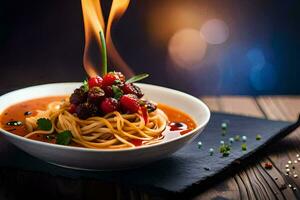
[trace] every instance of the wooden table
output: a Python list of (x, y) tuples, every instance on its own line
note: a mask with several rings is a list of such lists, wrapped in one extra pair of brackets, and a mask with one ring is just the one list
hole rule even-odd
[[(195, 199), (213, 199), (217, 197), (221, 197), (224, 199), (287, 199), (300, 199), (300, 167), (296, 168), (299, 178), (290, 178), (285, 175), (285, 165), (289, 160), (294, 161), (298, 152), (300, 155), (300, 130), (298, 129), (280, 142), (272, 147), (267, 154), (267, 156), (260, 159), (255, 163), (237, 172), (236, 175), (223, 181), (219, 184), (196, 197)], [(202, 97), (201, 99), (209, 106), (212, 111), (221, 111), (225, 112), (258, 117), (276, 120), (294, 121), (298, 118), (300, 111), (300, 96), (265, 96), (256, 98), (241, 96), (222, 96), (220, 97)], [(263, 164), (267, 161), (271, 162), (273, 166), (272, 170), (266, 170)], [(284, 189), (287, 184), (291, 184), (298, 189), (294, 191), (288, 187)]]
[[(300, 163), (298, 163), (299, 167), (295, 169), (299, 176), (299, 178), (289, 177), (285, 175), (285, 165), (289, 159), (294, 161), (298, 152), (300, 155), (300, 130), (296, 130), (286, 138), (272, 147), (266, 154), (267, 156), (257, 159), (257, 162), (236, 172), (234, 176), (224, 180), (210, 189), (198, 195), (193, 199), (273, 199), (300, 199)], [(129, 190), (124, 187), (88, 180), (73, 180), (32, 172), (24, 172), (11, 169), (0, 169), (0, 199), (6, 199), (7, 195), (10, 199), (15, 199), (15, 194), (22, 194), (16, 197), (23, 197), (29, 194), (32, 196), (36, 190), (44, 191), (46, 186), (51, 189), (45, 197), (52, 199), (87, 199), (92, 199), (96, 197), (100, 199), (131, 199), (136, 200), (141, 199), (145, 200), (152, 199), (162, 199), (159, 197), (146, 194), (137, 190)], [(278, 120), (295, 121), (300, 113), (300, 96), (265, 96), (256, 98), (241, 96), (223, 96), (219, 97), (200, 97), (209, 106), (212, 111), (218, 111)], [(267, 161), (271, 162), (274, 167), (270, 170), (266, 170), (263, 164)], [(295, 192), (290, 187), (285, 188), (289, 183), (297, 188)]]

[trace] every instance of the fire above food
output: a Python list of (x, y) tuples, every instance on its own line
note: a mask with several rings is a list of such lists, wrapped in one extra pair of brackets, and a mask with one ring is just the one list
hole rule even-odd
[[(139, 146), (150, 145), (158, 143), (167, 138), (171, 138), (178, 137), (191, 131), (196, 128), (195, 122), (186, 114), (174, 108), (161, 104), (156, 103), (144, 98), (144, 94), (140, 87), (134, 83), (150, 76), (147, 74), (141, 74), (133, 76), (133, 73), (120, 56), (115, 48), (111, 38), (111, 27), (114, 21), (124, 13), (129, 4), (129, 0), (114, 0), (112, 4), (105, 35), (105, 27), (101, 9), (101, 5), (99, 1), (91, 0), (82, 0), (82, 8), (84, 20), (85, 36), (84, 66), (89, 78), (69, 96), (65, 97), (50, 97), (35, 99), (17, 104), (10, 107), (5, 110), (1, 117), (1, 124), (4, 129), (10, 132), (30, 139), (63, 145), (70, 145), (98, 149), (114, 149), (133, 148)], [(96, 39), (101, 55), (101, 77), (94, 66), (91, 55), (91, 46)], [(107, 72), (107, 55), (116, 66), (121, 67), (124, 73), (132, 78), (127, 79), (123, 73), (114, 71)]]

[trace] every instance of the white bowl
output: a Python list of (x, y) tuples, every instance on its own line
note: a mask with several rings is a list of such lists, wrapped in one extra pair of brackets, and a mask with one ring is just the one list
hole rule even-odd
[[(143, 146), (131, 149), (111, 150), (101, 150), (51, 144), (24, 138), (11, 133), (0, 128), (1, 135), (19, 148), (32, 155), (47, 162), (61, 166), (77, 169), (96, 170), (115, 170), (132, 168), (147, 164), (164, 158), (178, 150), (191, 141), (202, 132), (209, 120), (210, 116), (210, 112), (207, 106), (197, 98), (182, 92), (158, 86), (146, 84), (138, 84), (144, 92), (146, 97), (156, 102), (162, 103), (179, 109), (190, 115), (195, 121), (197, 125), (196, 129), (188, 133), (173, 139), (149, 146)], [(75, 88), (79, 87), (81, 83), (55, 83), (53, 84), (39, 85), (18, 90), (8, 93), (0, 97), (0, 113), (10, 106), (20, 102), (36, 98), (51, 96), (55, 96), (70, 95)]]

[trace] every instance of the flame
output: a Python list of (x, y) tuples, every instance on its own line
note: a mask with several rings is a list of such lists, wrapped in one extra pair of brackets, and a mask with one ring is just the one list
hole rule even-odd
[(98, 74), (94, 65), (91, 58), (92, 48), (93, 41), (96, 40), (97, 43), (100, 47), (101, 43), (99, 32), (99, 31), (104, 29), (104, 22), (103, 15), (101, 9), (101, 5), (99, 1), (97, 0), (83, 0), (81, 1), (82, 5), (82, 10), (84, 23), (85, 37), (85, 43), (83, 61), (84, 67), (87, 73), (90, 77), (92, 77)]
[(112, 40), (111, 34), (111, 30), (112, 24), (122, 16), (125, 12), (128, 7), (130, 0), (114, 0), (112, 4), (110, 12), (107, 26), (106, 37), (106, 42), (107, 46), (108, 54), (113, 63), (117, 66), (123, 69), (123, 73), (127, 76), (131, 76), (135, 74), (133, 72), (130, 68), (121, 57), (116, 49)]
[[(94, 57), (100, 58), (101, 52), (101, 41), (99, 32), (101, 31), (105, 32), (105, 25), (102, 11), (101, 4), (99, 0), (81, 0), (85, 34), (85, 43), (83, 61), (84, 66), (85, 70), (90, 77), (96, 76), (98, 73), (95, 66), (100, 65), (101, 62), (93, 61)], [(113, 62), (115, 64), (122, 69), (123, 73), (128, 76), (133, 75), (133, 72), (121, 57), (117, 51), (112, 41), (111, 34), (111, 28), (112, 24), (124, 14), (129, 4), (130, 0), (113, 0), (107, 26), (106, 37), (108, 55)], [(95, 48), (97, 48), (97, 56), (93, 54)], [(97, 46), (95, 47), (95, 41)]]

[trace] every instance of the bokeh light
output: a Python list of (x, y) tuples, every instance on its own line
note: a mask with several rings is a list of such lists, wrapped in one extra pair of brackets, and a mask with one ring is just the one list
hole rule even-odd
[(223, 21), (219, 19), (210, 19), (203, 24), (200, 30), (201, 33), (206, 42), (210, 44), (221, 44), (225, 42), (228, 39), (229, 35), (229, 29), (226, 23)]
[(205, 55), (207, 46), (206, 42), (203, 39), (199, 31), (195, 29), (182, 29), (175, 33), (172, 37), (169, 42), (168, 49), (169, 55), (172, 61), (178, 66), (187, 69), (191, 69), (196, 67), (201, 61)]
[(275, 66), (272, 65), (267, 62), (264, 54), (262, 50), (258, 48), (253, 48), (249, 50), (248, 51), (246, 55), (246, 56), (249, 61), (251, 65), (251, 69), (249, 78), (252, 86), (255, 90), (260, 91), (266, 91), (274, 89), (276, 87), (276, 83), (278, 79), (278, 75), (276, 71)]
[(170, 38), (177, 31), (188, 27), (197, 29), (202, 25), (203, 21), (208, 14), (209, 10), (192, 1), (183, 1), (165, 0), (163, 1), (153, 1), (147, 8), (147, 13), (146, 25), (147, 33), (149, 38), (152, 42), (151, 44), (155, 46), (165, 47)]
[(276, 71), (274, 66), (270, 64), (266, 64), (262, 67), (258, 66), (254, 66), (251, 70), (250, 76), (250, 80), (253, 87), (258, 91), (268, 91), (274, 89), (278, 80), (278, 75)]
[(265, 58), (264, 54), (261, 49), (255, 48), (253, 48), (248, 51), (246, 55), (248, 59), (251, 63), (253, 66), (260, 67), (258, 66), (262, 67), (264, 66), (266, 61), (265, 62)]

